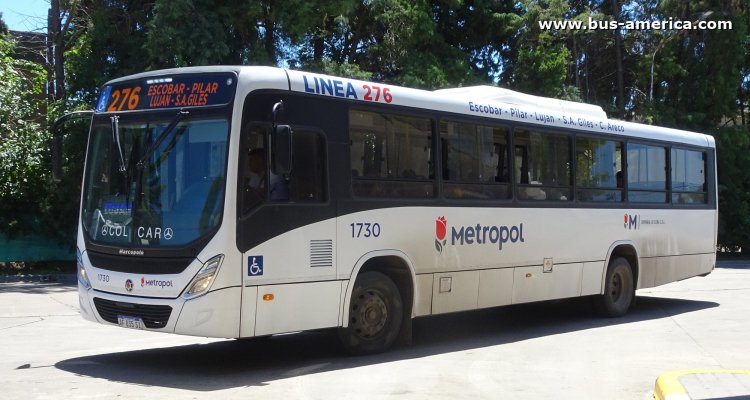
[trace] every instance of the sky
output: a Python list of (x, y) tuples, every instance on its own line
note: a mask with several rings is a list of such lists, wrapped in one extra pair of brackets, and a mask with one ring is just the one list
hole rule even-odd
[(2, 0), (0, 3), (0, 13), (2, 13), (2, 18), (6, 23), (10, 30), (21, 31), (31, 31), (42, 32), (46, 31), (46, 22), (47, 12), (49, 8), (49, 0)]

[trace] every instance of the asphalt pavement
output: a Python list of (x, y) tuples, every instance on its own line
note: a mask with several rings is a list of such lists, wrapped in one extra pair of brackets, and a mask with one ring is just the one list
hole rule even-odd
[[(200, 338), (123, 329), (86, 322), (78, 314), (78, 299), (73, 282), (0, 282), (0, 399), (110, 399), (121, 398), (216, 399), (220, 398), (313, 399), (541, 399), (651, 399), (661, 389), (656, 379), (671, 373), (685, 393), (670, 392), (674, 395), (719, 396), (722, 392), (708, 390), (745, 382), (742, 372), (750, 369), (750, 312), (750, 263), (721, 264), (712, 274), (638, 292), (638, 305), (624, 318), (604, 319), (593, 317), (586, 299), (506, 307), (418, 319), (414, 324), (414, 344), (369, 357), (347, 357), (340, 349), (334, 332), (326, 331), (277, 336), (258, 340), (231, 340)], [(731, 392), (734, 399), (750, 393)]]

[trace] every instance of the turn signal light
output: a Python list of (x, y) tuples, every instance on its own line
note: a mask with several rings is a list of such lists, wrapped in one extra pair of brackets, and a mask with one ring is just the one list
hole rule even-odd
[(274, 299), (274, 295), (272, 294), (264, 294), (262, 298), (265, 301), (273, 301)]

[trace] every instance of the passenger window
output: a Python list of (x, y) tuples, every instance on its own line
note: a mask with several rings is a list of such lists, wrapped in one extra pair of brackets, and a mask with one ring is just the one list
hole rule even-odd
[(578, 136), (576, 140), (576, 181), (579, 200), (584, 201), (620, 202), (624, 200), (623, 192), (624, 188), (624, 179), (622, 169), (622, 152), (623, 146), (622, 142), (603, 139), (589, 138)]
[(672, 202), (676, 204), (698, 204), (707, 202), (706, 167), (706, 152), (677, 149), (673, 148), (671, 152), (671, 172), (672, 194)]
[(641, 144), (629, 143), (627, 147), (627, 158), (628, 172), (627, 176), (628, 196), (628, 200), (632, 202), (655, 203), (663, 203), (667, 201), (666, 192), (666, 150), (664, 147), (647, 145)]
[(434, 197), (435, 191), (433, 160), (432, 120), (428, 119), (356, 110), (352, 110), (349, 115), (351, 140), (351, 169), (353, 191), (355, 195), (373, 197), (406, 197), (417, 198)]
[(473, 124), (443, 121), (440, 125), (443, 160), (442, 178), (446, 181), (443, 186), (445, 197), (467, 199), (505, 199), (509, 197), (508, 149), (507, 128), (483, 126)]
[(541, 132), (524, 130), (515, 130), (515, 162), (517, 197), (522, 200), (566, 201), (571, 199), (571, 173), (570, 136), (565, 134)]

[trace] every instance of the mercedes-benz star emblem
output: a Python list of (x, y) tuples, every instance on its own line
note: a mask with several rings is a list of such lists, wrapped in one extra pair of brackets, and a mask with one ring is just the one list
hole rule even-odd
[(173, 229), (171, 228), (166, 228), (164, 231), (164, 237), (166, 240), (170, 240), (173, 236)]

